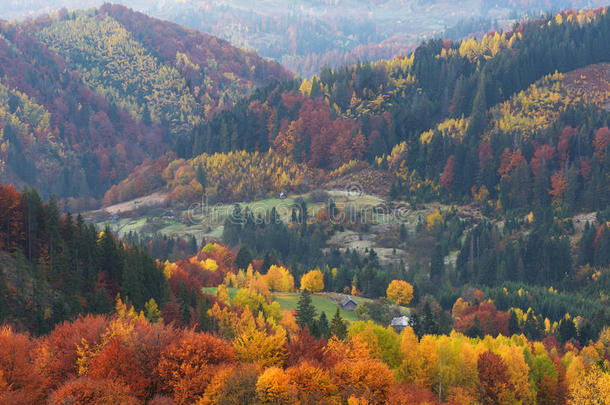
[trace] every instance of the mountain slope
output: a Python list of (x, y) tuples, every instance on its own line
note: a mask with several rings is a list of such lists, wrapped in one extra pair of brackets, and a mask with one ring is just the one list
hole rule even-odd
[(2, 129), (0, 156), (3, 182), (37, 186), (43, 195), (54, 193), (61, 197), (72, 197), (72, 208), (90, 203), (87, 198), (101, 196), (110, 185), (119, 181), (146, 158), (159, 156), (180, 137), (189, 134), (194, 125), (249, 93), (254, 87), (290, 77), (282, 68), (255, 55), (231, 47), (227, 42), (169, 23), (153, 19), (119, 6), (106, 6), (99, 10), (59, 14), (20, 24), (0, 23), (0, 82), (5, 89), (0, 108)]
[[(535, 179), (543, 196), (553, 196), (556, 205), (567, 213), (587, 209), (593, 212), (605, 204), (608, 175), (605, 156), (607, 141), (608, 113), (599, 108), (608, 103), (607, 83), (599, 78), (606, 75), (609, 50), (606, 39), (610, 34), (610, 17), (605, 8), (595, 11), (567, 12), (517, 25), (513, 32), (489, 34), (479, 41), (432, 41), (420, 47), (410, 56), (385, 62), (366, 63), (334, 70), (326, 69), (311, 80), (295, 80), (259, 89), (250, 97), (195, 128), (190, 143), (176, 147), (178, 157), (191, 158), (201, 155), (241, 150), (263, 152), (268, 150), (314, 169), (353, 171), (356, 161), (367, 161), (371, 165), (389, 171), (396, 181), (392, 188), (392, 196), (418, 201), (441, 199), (460, 203), (488, 199), (505, 209), (522, 209), (542, 195), (531, 193), (518, 197), (511, 187), (521, 190)], [(173, 190), (180, 186), (182, 196), (194, 196), (201, 187), (195, 177), (197, 165), (191, 162), (178, 171), (185, 161), (169, 156), (158, 162), (153, 172), (163, 173), (163, 180), (154, 185), (149, 181), (152, 164), (138, 172), (107, 195), (107, 202), (122, 201), (120, 195), (136, 198), (136, 184), (147, 184), (139, 190), (149, 192), (167, 182)], [(530, 166), (528, 180), (507, 181), (507, 158), (519, 152)], [(587, 70), (549, 76), (555, 71), (566, 72), (599, 62), (605, 62)], [(564, 205), (559, 201), (566, 186), (571, 200)], [(209, 186), (215, 187), (217, 176), (212, 176)], [(173, 201), (187, 202), (188, 198), (178, 198)], [(596, 78), (598, 85), (586, 84)], [(510, 171), (522, 166), (518, 161)]]

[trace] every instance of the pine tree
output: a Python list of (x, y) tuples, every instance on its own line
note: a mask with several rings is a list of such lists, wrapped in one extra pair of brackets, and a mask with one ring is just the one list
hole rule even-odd
[(337, 307), (336, 313), (331, 321), (329, 331), (330, 335), (337, 337), (339, 339), (344, 339), (347, 335), (347, 328), (345, 323), (340, 314), (340, 309)]
[(430, 278), (433, 282), (437, 282), (441, 280), (443, 274), (444, 268), (444, 257), (441, 244), (436, 244), (432, 254), (430, 268)]
[(249, 264), (251, 263), (253, 258), (252, 253), (248, 246), (244, 245), (242, 245), (236, 257), (234, 265), (239, 269), (247, 269)]
[(308, 327), (309, 330), (313, 330), (313, 325), (316, 313), (315, 308), (312, 303), (311, 295), (308, 290), (303, 290), (300, 295), (297, 307), (296, 314), (297, 321), (298, 325), (302, 328)]
[(516, 314), (514, 310), (510, 310), (509, 314), (508, 325), (508, 329), (509, 335), (520, 334), (521, 332), (518, 319)]
[(330, 330), (328, 321), (325, 312), (321, 312), (320, 316), (316, 323), (317, 323), (317, 326), (318, 336), (315, 337), (322, 338), (320, 337), (328, 338), (329, 336), (329, 332)]
[(207, 176), (202, 164), (197, 165), (196, 174), (196, 178), (203, 188), (204, 192), (207, 186)]

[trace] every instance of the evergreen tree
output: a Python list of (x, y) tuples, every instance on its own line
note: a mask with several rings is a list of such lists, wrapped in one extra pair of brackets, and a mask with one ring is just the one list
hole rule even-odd
[(564, 343), (569, 341), (578, 337), (578, 333), (575, 325), (573, 319), (566, 316), (559, 322), (559, 326), (558, 330), (559, 334), (560, 342)]
[(239, 250), (235, 260), (235, 266), (239, 269), (243, 269), (243, 270), (247, 269), (249, 264), (251, 263), (253, 258), (252, 253), (249, 247), (245, 245), (242, 245)]
[(520, 334), (521, 332), (518, 319), (515, 311), (514, 310), (510, 310), (509, 314), (508, 325), (508, 329), (509, 335)]
[(430, 278), (432, 282), (437, 283), (441, 281), (443, 275), (444, 269), (444, 257), (442, 247), (440, 244), (436, 244), (432, 253), (430, 268)]
[(310, 331), (313, 330), (313, 326), (316, 312), (314, 306), (313, 306), (310, 292), (307, 290), (303, 290), (300, 295), (296, 311), (297, 324), (302, 328), (307, 327)]
[(316, 322), (318, 335), (315, 337), (319, 338), (324, 337), (324, 338), (328, 338), (330, 329), (328, 321), (325, 312), (321, 312), (319, 319)]
[(330, 335), (337, 337), (339, 339), (344, 339), (347, 335), (347, 328), (345, 323), (340, 314), (340, 309), (337, 307), (335, 315), (331, 321), (329, 331)]
[(204, 192), (207, 186), (207, 176), (202, 164), (197, 165), (196, 174), (196, 178), (203, 188)]

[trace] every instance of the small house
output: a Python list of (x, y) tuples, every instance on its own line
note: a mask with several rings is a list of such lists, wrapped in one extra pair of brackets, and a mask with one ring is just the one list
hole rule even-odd
[(405, 316), (400, 316), (402, 317), (394, 317), (391, 322), (392, 327), (397, 333), (401, 333), (406, 327), (410, 325), (410, 321), (409, 317)]
[(355, 310), (358, 305), (358, 304), (351, 296), (347, 296), (341, 301), (341, 305), (342, 309), (349, 311), (351, 311)]

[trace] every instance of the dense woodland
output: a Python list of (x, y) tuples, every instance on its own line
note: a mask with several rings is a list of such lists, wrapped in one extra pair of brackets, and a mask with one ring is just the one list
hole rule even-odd
[[(6, 324), (0, 331), (0, 399), (14, 403), (156, 403), (164, 404), (217, 403), (406, 403), (489, 404), (533, 403), (580, 404), (606, 397), (610, 377), (607, 371), (610, 351), (609, 321), (603, 293), (608, 287), (607, 257), (610, 231), (602, 226), (596, 233), (588, 222), (578, 245), (576, 263), (587, 269), (598, 268), (593, 275), (582, 275), (574, 286), (542, 287), (511, 281), (475, 280), (446, 292), (455, 294), (451, 303), (448, 295), (429, 296), (419, 275), (380, 265), (372, 251), (364, 258), (357, 253), (320, 255), (317, 246), (328, 225), (322, 217), (308, 218), (305, 203), (299, 202), (292, 223), (257, 228), (249, 214), (236, 208), (234, 226), (226, 228), (224, 239), (239, 250), (211, 243), (184, 260), (155, 262), (145, 253), (118, 240), (107, 230), (100, 232), (69, 215), (60, 215), (54, 200), (43, 204), (34, 191), (19, 192), (3, 185), (0, 202), (3, 274), (0, 280), (0, 312)], [(459, 281), (464, 271), (460, 258), (456, 268), (446, 268), (434, 258), (445, 244), (459, 244), (460, 218), (449, 212), (430, 216), (418, 231), (418, 239), (435, 235), (438, 242), (426, 271), (430, 283), (440, 279)], [(311, 302), (311, 293), (341, 290), (382, 299), (358, 307), (359, 321), (346, 323), (339, 313), (318, 313)], [(401, 305), (411, 304), (411, 325), (399, 334), (387, 325), (387, 314)], [(301, 289), (296, 311), (282, 310), (272, 294), (293, 291)], [(491, 228), (481, 224), (468, 234), (463, 246), (471, 245), (471, 240), (496, 239)], [(482, 249), (493, 253), (499, 247), (481, 242)], [(202, 287), (216, 287), (214, 296), (204, 293)], [(302, 265), (286, 266), (284, 256)], [(330, 264), (314, 266), (317, 256)], [(466, 264), (467, 268), (481, 268), (479, 262)], [(606, 270), (596, 266), (605, 259)], [(477, 254), (471, 260), (487, 260)], [(519, 223), (505, 227), (515, 230)]]
[[(20, 178), (17, 184), (47, 184), (40, 196), (36, 190), (0, 184), (0, 337), (0, 402), (32, 404), (221, 404), (225, 403), (432, 404), (596, 404), (610, 397), (610, 115), (608, 111), (610, 10), (568, 11), (515, 25), (510, 33), (493, 32), (477, 40), (430, 40), (406, 57), (324, 70), (310, 80), (291, 79), (268, 84), (274, 78), (289, 78), (281, 68), (210, 37), (115, 6), (105, 6), (98, 10), (59, 14), (19, 24), (0, 24), (0, 134), (2, 179)], [(181, 208), (208, 197), (211, 202), (255, 201), (283, 191), (295, 194), (288, 219), (272, 207), (256, 214), (237, 202), (214, 240), (130, 232), (121, 240), (107, 227), (100, 229), (66, 212), (83, 206), (85, 197), (102, 197), (106, 206), (156, 192), (166, 192), (166, 205)], [(386, 181), (388, 205), (403, 204), (420, 213), (413, 226), (399, 219), (389, 220), (375, 241), (388, 250), (407, 252), (401, 260), (382, 260), (376, 249), (339, 249), (329, 241), (339, 233), (369, 234), (377, 223), (351, 205), (337, 206), (327, 191), (311, 189), (359, 172)], [(349, 323), (340, 309), (318, 310), (312, 300), (348, 295), (360, 300)], [(393, 317), (408, 313), (409, 325), (399, 333), (389, 326)], [(287, 296), (297, 300), (294, 310), (281, 307)], [(52, 193), (71, 198), (60, 203)]]
[(2, 22), (0, 28), (0, 129), (0, 168), (4, 181), (35, 186), (45, 197), (55, 193), (73, 211), (93, 206), (110, 186), (120, 181), (147, 158), (156, 158), (166, 151), (177, 139), (190, 133), (194, 125), (246, 95), (256, 86), (290, 77), (279, 65), (265, 61), (256, 55), (233, 48), (227, 42), (174, 24), (153, 19), (120, 6), (106, 5), (98, 10), (68, 13), (64, 11), (20, 24)]

